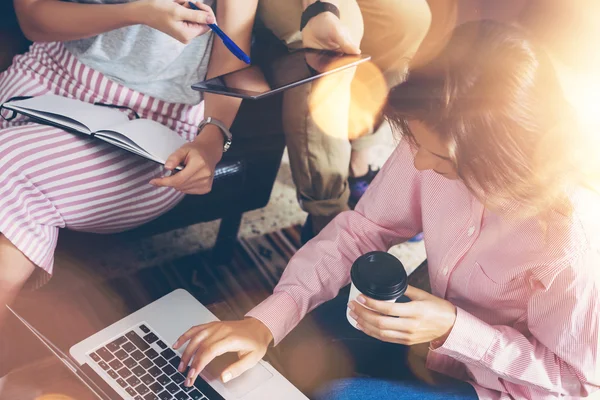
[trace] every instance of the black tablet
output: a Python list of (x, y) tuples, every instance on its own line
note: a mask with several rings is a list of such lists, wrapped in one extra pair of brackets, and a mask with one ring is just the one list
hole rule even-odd
[(268, 64), (262, 66), (254, 65), (192, 85), (193, 89), (198, 91), (219, 94), (247, 99), (260, 99), (279, 92), (358, 65), (370, 59), (369, 55), (346, 55), (330, 51), (307, 49), (302, 49), (287, 54), (274, 60)]

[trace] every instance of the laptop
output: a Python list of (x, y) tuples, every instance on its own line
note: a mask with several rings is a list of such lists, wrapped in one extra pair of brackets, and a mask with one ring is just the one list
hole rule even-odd
[(185, 375), (177, 371), (183, 349), (176, 351), (171, 347), (180, 335), (193, 326), (219, 320), (186, 290), (177, 289), (71, 347), (68, 355), (64, 353), (22, 317), (9, 307), (10, 311), (99, 399), (104, 400), (252, 400), (287, 399), (292, 400), (308, 400), (301, 392), (268, 363), (261, 360), (255, 367), (225, 384), (220, 381), (219, 376), (223, 370), (236, 356), (231, 354), (220, 357), (210, 364), (198, 377), (193, 388), (184, 387)]
[(213, 93), (245, 99), (258, 100), (283, 91), (356, 66), (370, 60), (370, 56), (364, 54), (354, 55), (349, 55), (327, 50), (301, 49), (286, 54), (263, 65), (254, 65), (203, 81), (192, 85), (192, 89), (202, 92)]

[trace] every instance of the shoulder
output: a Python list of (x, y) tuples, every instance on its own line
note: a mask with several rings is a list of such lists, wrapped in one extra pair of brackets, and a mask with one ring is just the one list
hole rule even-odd
[(407, 175), (415, 175), (419, 172), (414, 167), (412, 150), (406, 141), (400, 140), (395, 148), (386, 161), (379, 174), (377, 175), (390, 175), (397, 176), (398, 171), (402, 171)]
[(534, 269), (533, 276), (547, 287), (559, 275), (573, 279), (587, 280), (591, 283), (600, 284), (600, 195), (591, 191), (580, 189), (571, 196), (572, 212), (569, 216), (558, 215), (548, 224), (546, 234), (547, 238), (546, 245), (549, 262)]

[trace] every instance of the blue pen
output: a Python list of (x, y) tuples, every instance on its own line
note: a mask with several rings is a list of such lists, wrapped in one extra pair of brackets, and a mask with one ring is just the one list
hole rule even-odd
[[(209, 27), (220, 37), (224, 44), (230, 51), (233, 54), (239, 59), (247, 64), (251, 63), (250, 57), (243, 52), (243, 50), (236, 45), (216, 24), (208, 24)], [(195, 10), (200, 10), (194, 3), (188, 2), (190, 7)]]

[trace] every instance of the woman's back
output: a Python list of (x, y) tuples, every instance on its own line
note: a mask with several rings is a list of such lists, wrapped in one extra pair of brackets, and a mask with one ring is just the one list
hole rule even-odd
[[(201, 100), (201, 95), (190, 88), (191, 84), (204, 79), (208, 66), (212, 44), (212, 34), (208, 33), (194, 39), (186, 45), (159, 31), (144, 25), (134, 25), (108, 32), (89, 38), (65, 42), (65, 47), (83, 63), (102, 73), (111, 79), (140, 92), (172, 103), (195, 104)], [(113, 4), (130, 2), (132, 0), (64, 0), (72, 2), (94, 4)], [(205, 4), (212, 5), (213, 0), (205, 0)]]

